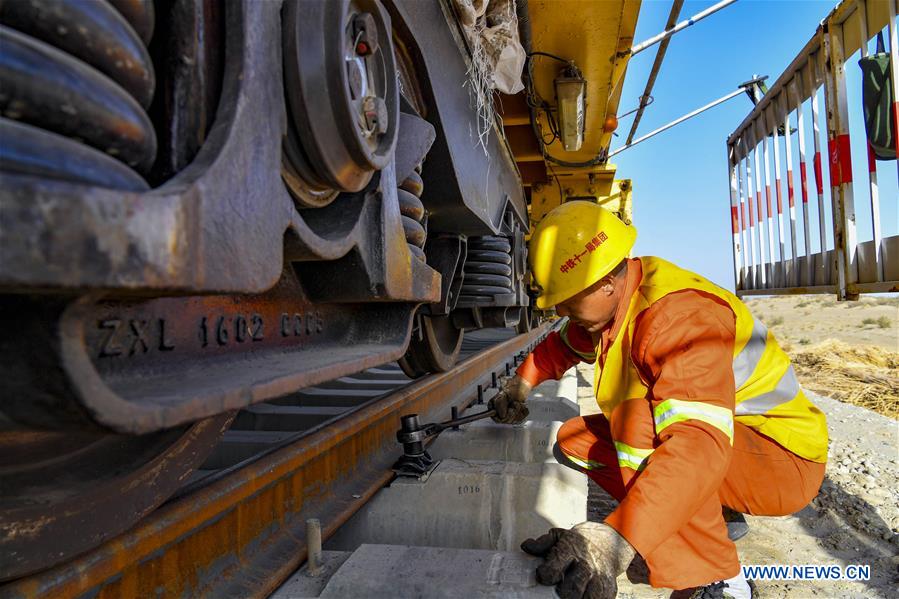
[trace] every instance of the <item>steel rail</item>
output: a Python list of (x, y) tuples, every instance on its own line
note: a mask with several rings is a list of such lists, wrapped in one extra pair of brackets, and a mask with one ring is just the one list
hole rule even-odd
[(395, 437), (401, 415), (414, 412), (431, 420), (445, 415), (453, 404), (462, 410), (483, 395), (483, 388), (496, 385), (498, 375), (509, 373), (510, 364), (519, 352), (530, 350), (549, 330), (549, 323), (532, 331), (493, 346), (466, 359), (449, 372), (430, 376), (404, 387), (386, 397), (371, 400), (331, 424), (315, 429), (295, 442), (262, 457), (228, 476), (168, 503), (137, 524), (133, 529), (68, 563), (0, 587), (0, 597), (67, 597), (178, 596), (263, 597), (273, 592), (306, 558), (305, 519), (319, 518), (324, 539), (329, 537), (395, 475), (388, 469), (401, 452)]

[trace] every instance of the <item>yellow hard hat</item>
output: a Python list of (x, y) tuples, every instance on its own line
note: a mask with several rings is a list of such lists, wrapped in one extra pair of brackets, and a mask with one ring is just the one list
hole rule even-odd
[(541, 292), (535, 302), (538, 309), (547, 309), (578, 294), (611, 272), (629, 253), (635, 242), (636, 229), (623, 223), (613, 212), (589, 201), (571, 201), (562, 204), (551, 211), (537, 224), (529, 243), (529, 259), (535, 281)]

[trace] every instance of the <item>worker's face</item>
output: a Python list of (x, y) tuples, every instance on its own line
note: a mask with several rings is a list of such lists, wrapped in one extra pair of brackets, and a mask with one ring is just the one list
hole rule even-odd
[(580, 293), (556, 305), (556, 311), (560, 316), (567, 317), (590, 333), (597, 333), (612, 321), (617, 310), (620, 294), (617, 277), (610, 277), (601, 280)]

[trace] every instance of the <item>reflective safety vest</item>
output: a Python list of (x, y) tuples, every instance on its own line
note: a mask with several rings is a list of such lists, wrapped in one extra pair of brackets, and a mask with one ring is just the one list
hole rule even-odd
[[(614, 409), (626, 400), (647, 397), (649, 388), (630, 358), (636, 318), (654, 303), (670, 293), (687, 289), (696, 289), (724, 300), (736, 315), (735, 339), (732, 364), (736, 392), (735, 413), (719, 406), (675, 398), (654, 398), (662, 401), (652, 410), (656, 435), (672, 424), (688, 420), (703, 421), (721, 430), (733, 441), (733, 419), (768, 437), (800, 457), (817, 462), (826, 462), (828, 438), (825, 416), (803, 393), (788, 356), (779, 346), (773, 336), (738, 297), (695, 274), (657, 257), (641, 257), (642, 279), (630, 302), (624, 322), (609, 346), (602, 369), (597, 361), (594, 384), (598, 405), (609, 420)], [(617, 442), (620, 466), (638, 469), (653, 450), (634, 448)]]

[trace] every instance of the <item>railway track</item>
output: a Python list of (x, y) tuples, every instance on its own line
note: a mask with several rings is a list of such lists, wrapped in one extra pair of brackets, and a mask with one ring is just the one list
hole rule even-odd
[(236, 414), (230, 428), (201, 468), (194, 472), (175, 496), (127, 532), (69, 562), (0, 587), (1, 597), (42, 597), (205, 596), (264, 597), (276, 589), (306, 558), (305, 519), (319, 518), (324, 538), (329, 537), (395, 475), (389, 468), (401, 452), (395, 436), (401, 414), (419, 413), (424, 421), (448, 418), (452, 406), (460, 411), (491, 396), (500, 376), (507, 374), (550, 329), (546, 324), (517, 337), (509, 328), (477, 331), (467, 337), (459, 364), (448, 372), (412, 381), (394, 364), (374, 368), (251, 407)]

